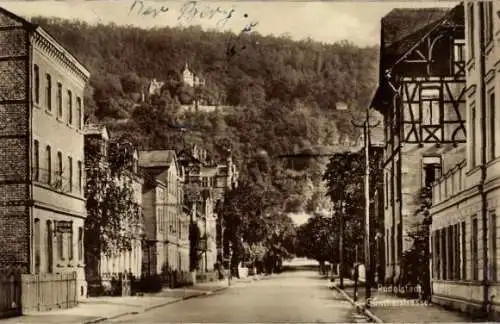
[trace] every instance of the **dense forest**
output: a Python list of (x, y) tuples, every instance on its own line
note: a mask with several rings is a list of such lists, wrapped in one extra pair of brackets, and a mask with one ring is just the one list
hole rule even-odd
[[(200, 27), (142, 29), (129, 26), (103, 25), (90, 25), (83, 22), (38, 17), (30, 19), (44, 28), (83, 63), (91, 72), (90, 83), (85, 95), (86, 118), (91, 122), (105, 123), (114, 134), (128, 133), (143, 148), (179, 148), (199, 142), (218, 160), (230, 149), (241, 171), (242, 180), (265, 186), (271, 186), (281, 193), (280, 205), (287, 211), (313, 210), (316, 206), (314, 200), (321, 200), (321, 178), (328, 159), (281, 159), (277, 155), (305, 152), (332, 152), (356, 140), (360, 131), (350, 124), (368, 104), (376, 83), (378, 53), (376, 47), (360, 48), (346, 41), (333, 44), (325, 44), (310, 40), (294, 41), (285, 37), (263, 36), (255, 32), (242, 34), (232, 52), (228, 53), (228, 44), (235, 35), (228, 32), (204, 31)], [(195, 97), (225, 108), (214, 112), (187, 112), (181, 109), (181, 104), (189, 103)], [(193, 89), (183, 84), (181, 73), (186, 63), (207, 82), (202, 89)], [(151, 97), (146, 94), (152, 78), (164, 82), (161, 93)], [(348, 110), (336, 109), (338, 103), (346, 103)], [(267, 163), (262, 161), (265, 154)], [(147, 95), (142, 101), (142, 93)]]

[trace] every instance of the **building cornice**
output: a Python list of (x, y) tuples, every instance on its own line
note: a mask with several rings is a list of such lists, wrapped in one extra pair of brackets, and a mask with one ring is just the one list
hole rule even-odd
[(453, 196), (446, 199), (432, 206), (430, 213), (434, 218), (438, 212), (439, 213), (466, 200), (475, 196), (479, 194), (479, 190), (478, 186), (473, 186), (462, 191)]
[(55, 59), (58, 63), (69, 71), (75, 74), (79, 77), (86, 83), (88, 82), (90, 76), (90, 72), (73, 56), (66, 50), (51, 36), (41, 28), (37, 27), (32, 34), (31, 41), (33, 45), (47, 53), (51, 58)]

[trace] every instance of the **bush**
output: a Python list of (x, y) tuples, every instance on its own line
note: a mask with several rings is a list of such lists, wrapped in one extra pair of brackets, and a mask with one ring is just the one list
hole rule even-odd
[(146, 292), (157, 292), (161, 291), (163, 287), (164, 281), (162, 277), (158, 275), (152, 275), (150, 276), (142, 277), (139, 281), (134, 284), (135, 286), (135, 291)]

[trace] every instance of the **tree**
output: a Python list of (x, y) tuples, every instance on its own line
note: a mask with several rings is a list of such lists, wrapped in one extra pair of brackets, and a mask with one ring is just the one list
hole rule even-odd
[(309, 218), (306, 224), (300, 226), (297, 230), (297, 256), (305, 257), (316, 260), (320, 263), (321, 269), (324, 269), (325, 262), (338, 262), (338, 255), (336, 252), (338, 247), (334, 228), (336, 219), (323, 217), (315, 213), (313, 217)]
[[(291, 255), (294, 246), (293, 242), (294, 232), (292, 221), (289, 217), (276, 211), (277, 192), (269, 188), (251, 183), (243, 183), (227, 193), (223, 203), (221, 211), (224, 226), (225, 252), (231, 241), (232, 253), (232, 264), (236, 265), (240, 262), (246, 260), (253, 264), (261, 262), (265, 263), (267, 271), (271, 272), (277, 269), (281, 261)], [(254, 252), (262, 248), (266, 251), (263, 255), (257, 256)]]
[(430, 272), (429, 268), (430, 262), (430, 248), (429, 244), (430, 234), (430, 226), (432, 222), (432, 218), (430, 213), (430, 209), (432, 205), (432, 187), (423, 187), (419, 196), (420, 206), (415, 212), (415, 217), (419, 220), (408, 230), (408, 236), (412, 243), (411, 248), (403, 252), (401, 263), (401, 268), (402, 277), (400, 283), (403, 286), (415, 287), (420, 284), (422, 291), (422, 298), (426, 299), (430, 297), (431, 292), (430, 281)]
[(112, 256), (117, 253), (131, 248), (131, 244), (134, 239), (140, 239), (140, 228), (142, 224), (142, 216), (139, 205), (134, 200), (133, 176), (129, 172), (132, 161), (132, 150), (127, 143), (110, 143), (109, 162), (104, 159), (99, 141), (87, 140), (85, 144), (85, 155), (86, 185), (85, 189), (87, 216), (85, 220), (85, 256), (89, 275), (98, 275), (101, 255)]
[[(364, 238), (365, 211), (364, 180), (365, 164), (364, 151), (358, 152), (346, 152), (335, 154), (330, 160), (324, 175), (324, 179), (327, 183), (327, 193), (333, 203), (334, 209), (334, 218), (339, 218), (339, 228), (342, 226), (344, 245), (344, 265), (355, 263), (355, 253), (356, 246), (363, 246)], [(379, 162), (382, 152), (378, 150), (371, 150), (369, 165), (371, 171), (370, 182), (370, 197), (373, 197), (374, 191), (378, 184), (383, 180), (378, 168)], [(364, 256), (364, 249), (358, 249), (358, 260), (363, 260)], [(369, 242), (373, 242), (375, 233), (371, 230)], [(373, 225), (373, 218), (369, 221)]]

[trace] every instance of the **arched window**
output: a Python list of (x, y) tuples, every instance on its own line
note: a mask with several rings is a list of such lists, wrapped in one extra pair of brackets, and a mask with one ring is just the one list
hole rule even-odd
[(53, 271), (53, 230), (52, 223), (49, 219), (46, 224), (47, 228), (47, 238), (46, 236), (47, 244), (47, 272), (52, 273)]
[(41, 253), (40, 248), (41, 244), (40, 237), (40, 221), (37, 217), (34, 221), (33, 232), (34, 255), (34, 259), (35, 273), (40, 273), (40, 265)]

